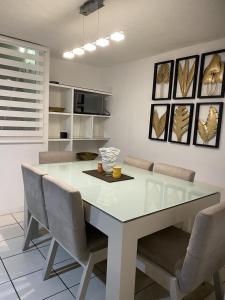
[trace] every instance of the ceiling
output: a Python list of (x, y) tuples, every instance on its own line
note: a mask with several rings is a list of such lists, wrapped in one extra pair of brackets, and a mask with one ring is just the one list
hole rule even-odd
[[(100, 10), (100, 32), (104, 37), (115, 31), (122, 30), (126, 33), (126, 40), (117, 45), (114, 44), (104, 49), (100, 49), (93, 53), (89, 53), (82, 57), (74, 58), (75, 62), (99, 66), (110, 66), (168, 51), (170, 50), (225, 37), (225, 0), (130, 0), (105, 0), (105, 7)], [(79, 6), (85, 2), (84, 0), (0, 0), (0, 34), (6, 35), (38, 43), (50, 47), (52, 57), (62, 57), (62, 53), (67, 50), (70, 50), (83, 44), (82, 30), (82, 17), (79, 13)], [(95, 41), (97, 36), (97, 13), (94, 13), (85, 18), (85, 41)]]

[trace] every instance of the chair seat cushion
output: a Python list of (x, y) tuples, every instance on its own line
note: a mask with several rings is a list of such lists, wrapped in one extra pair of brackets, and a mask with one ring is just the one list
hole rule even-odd
[(106, 235), (90, 224), (86, 223), (86, 231), (87, 241), (88, 247), (90, 251), (95, 251), (106, 248), (107, 247), (108, 239)]
[(175, 275), (178, 267), (183, 261), (186, 254), (187, 249), (189, 241), (190, 235), (182, 230), (175, 227), (169, 227), (165, 229), (145, 237), (139, 240), (138, 245), (138, 254), (143, 257), (167, 270), (170, 274)]

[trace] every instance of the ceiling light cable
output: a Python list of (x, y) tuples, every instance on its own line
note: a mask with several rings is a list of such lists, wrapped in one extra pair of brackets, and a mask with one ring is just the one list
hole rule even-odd
[(115, 32), (110, 35), (106, 37), (102, 37), (101, 35), (100, 26), (100, 9), (98, 9), (97, 16), (97, 40), (94, 42), (87, 42), (85, 45), (85, 16), (83, 13), (83, 20), (82, 18), (83, 28), (83, 46), (76, 48), (71, 51), (65, 52), (63, 53), (63, 57), (67, 59), (71, 59), (75, 57), (76, 56), (81, 56), (85, 54), (85, 51), (90, 52), (92, 52), (96, 50), (96, 46), (103, 48), (107, 47), (110, 43), (110, 41), (115, 42), (119, 42), (125, 39), (125, 36), (123, 31)]

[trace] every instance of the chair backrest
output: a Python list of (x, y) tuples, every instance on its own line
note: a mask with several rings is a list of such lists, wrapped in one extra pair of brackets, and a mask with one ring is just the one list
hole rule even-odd
[(50, 231), (54, 238), (73, 256), (77, 259), (81, 259), (86, 255), (88, 250), (87, 244), (84, 215), (83, 203), (80, 192), (74, 188), (59, 181), (49, 176), (43, 176), (43, 186)]
[(39, 155), (39, 163), (42, 164), (54, 163), (65, 162), (71, 162), (75, 160), (76, 159), (76, 155), (74, 152), (70, 151), (47, 151), (45, 152), (40, 152)]
[(213, 274), (221, 269), (225, 264), (225, 203), (221, 203), (203, 210), (196, 216), (187, 251), (181, 270), (177, 274), (180, 288), (183, 292), (187, 293), (193, 290), (203, 282), (211, 279)]
[(151, 171), (153, 169), (153, 165), (154, 163), (147, 160), (137, 158), (130, 156), (126, 156), (124, 160), (124, 163), (129, 165)]
[(155, 163), (154, 166), (153, 170), (154, 172), (169, 176), (181, 179), (192, 182), (194, 181), (195, 173), (194, 171), (186, 169), (179, 167), (166, 164), (162, 163)]
[(27, 164), (22, 164), (21, 168), (22, 168), (23, 181), (24, 185), (24, 189), (25, 197), (28, 209), (32, 216), (44, 226), (48, 229), (48, 222), (46, 209), (45, 205), (44, 194), (43, 192), (42, 177), (47, 174)]

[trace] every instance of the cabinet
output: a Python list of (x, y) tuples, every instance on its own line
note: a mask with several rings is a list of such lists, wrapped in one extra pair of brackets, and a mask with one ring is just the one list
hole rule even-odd
[[(107, 102), (110, 101), (111, 93), (107, 92), (84, 89), (65, 85), (53, 84), (50, 83), (49, 88), (49, 115), (48, 138), (48, 150), (70, 150), (75, 152), (86, 151), (98, 151), (98, 148), (103, 146), (109, 139), (107, 131), (111, 116), (101, 115), (89, 115), (73, 113), (74, 101), (73, 96), (75, 90), (87, 91), (102, 94), (106, 97)], [(67, 138), (60, 138), (60, 132), (67, 132)], [(107, 105), (108, 110), (110, 105)]]

